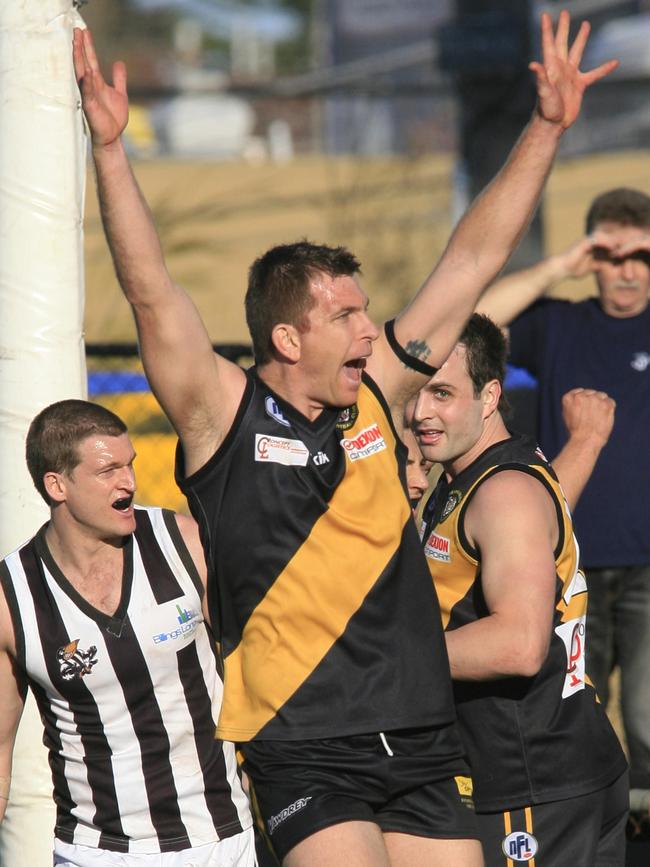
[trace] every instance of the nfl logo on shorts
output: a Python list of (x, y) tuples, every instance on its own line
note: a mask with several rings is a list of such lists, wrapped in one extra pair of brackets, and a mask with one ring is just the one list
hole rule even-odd
[(537, 841), (533, 835), (524, 832), (516, 831), (508, 835), (502, 842), (502, 849), (507, 858), (520, 862), (527, 862), (534, 858), (538, 848)]

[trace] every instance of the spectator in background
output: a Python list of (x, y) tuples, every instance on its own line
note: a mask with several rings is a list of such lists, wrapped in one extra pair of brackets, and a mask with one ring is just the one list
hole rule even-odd
[[(510, 362), (526, 368), (538, 378), (538, 428), (540, 444), (547, 454), (557, 454), (567, 437), (561, 419), (561, 397), (570, 387), (583, 386), (606, 391), (616, 402), (616, 426), (575, 511), (574, 520), (589, 588), (587, 671), (605, 705), (609, 698), (608, 680), (616, 663), (621, 672), (621, 708), (630, 761), (631, 808), (638, 811), (648, 811), (650, 793), (650, 512), (647, 501), (650, 484), (650, 306), (650, 197), (639, 190), (620, 188), (604, 192), (591, 203), (586, 220), (587, 236), (560, 254), (548, 258), (528, 269), (504, 277), (490, 288), (477, 308), (510, 329)], [(561, 280), (593, 274), (599, 296), (575, 303), (542, 297)]]

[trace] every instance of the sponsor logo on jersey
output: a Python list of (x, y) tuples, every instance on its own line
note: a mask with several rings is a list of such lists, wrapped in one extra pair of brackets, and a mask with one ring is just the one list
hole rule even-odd
[(93, 666), (97, 663), (96, 652), (97, 654), (97, 647), (91, 645), (87, 651), (78, 649), (79, 638), (59, 648), (57, 652), (57, 660), (59, 664), (62, 678), (67, 681), (75, 679), (81, 679), (86, 675), (91, 674)]
[(263, 434), (255, 434), (255, 460), (259, 462), (268, 462), (281, 464), (287, 466), (306, 466), (309, 458), (309, 451), (301, 440), (270, 436)]
[(440, 520), (443, 520), (450, 515), (462, 499), (462, 495), (460, 491), (452, 490), (449, 494), (441, 514)]
[(173, 607), (170, 605), (160, 606), (157, 610), (158, 615), (162, 615), (166, 620), (175, 614), (175, 619), (178, 625), (170, 630), (156, 633), (152, 635), (153, 644), (158, 645), (164, 642), (173, 642), (181, 639), (186, 640), (192, 637), (202, 619), (200, 611), (182, 606), (175, 602)]
[(323, 465), (330, 462), (328, 456), (324, 452), (320, 451), (313, 457), (314, 463), (319, 466)]
[(339, 414), (336, 423), (336, 429), (343, 431), (350, 429), (354, 424), (358, 416), (358, 408), (356, 404), (355, 404), (342, 410)]
[(502, 843), (502, 850), (506, 857), (518, 862), (528, 862), (534, 858), (538, 850), (538, 843), (535, 837), (531, 834), (519, 831), (515, 831), (505, 837)]
[(450, 539), (440, 535), (433, 531), (428, 538), (425, 544), (424, 549), (425, 555), (429, 558), (438, 561), (447, 563), (451, 561), (450, 550)]
[(555, 628), (555, 632), (563, 642), (567, 658), (567, 664), (562, 694), (563, 699), (572, 695), (576, 692), (585, 688), (585, 614), (559, 625)]
[(378, 424), (374, 424), (359, 432), (354, 438), (344, 438), (339, 442), (344, 449), (352, 462), (358, 460), (367, 458), (377, 453), (386, 449), (386, 444)]
[(271, 816), (267, 822), (268, 830), (269, 834), (272, 835), (277, 827), (279, 825), (292, 816), (306, 807), (311, 799), (311, 795), (307, 797), (298, 799), (287, 807), (283, 809), (277, 814), (275, 816)]
[(642, 372), (646, 371), (650, 365), (650, 355), (646, 352), (638, 352), (635, 353), (631, 362), (631, 367), (637, 371)]
[(290, 427), (290, 423), (283, 414), (274, 398), (270, 395), (268, 395), (265, 400), (265, 409), (267, 414), (276, 421), (283, 426)]

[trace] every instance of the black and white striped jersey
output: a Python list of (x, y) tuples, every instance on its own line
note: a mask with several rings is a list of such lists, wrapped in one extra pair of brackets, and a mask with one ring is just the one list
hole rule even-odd
[(55, 835), (63, 841), (122, 852), (151, 853), (179, 850), (212, 842), (240, 832), (252, 824), (248, 804), (240, 782), (233, 745), (215, 740), (214, 735), (222, 694), (213, 639), (201, 612), (202, 585), (171, 511), (137, 508), (136, 530), (125, 545), (121, 600), (112, 617), (95, 609), (78, 593), (59, 570), (45, 543), (44, 526), (32, 540), (8, 556), (0, 566), (0, 575), (15, 627), (18, 666), (26, 672), (44, 723), (44, 742), (49, 750), (57, 812)]

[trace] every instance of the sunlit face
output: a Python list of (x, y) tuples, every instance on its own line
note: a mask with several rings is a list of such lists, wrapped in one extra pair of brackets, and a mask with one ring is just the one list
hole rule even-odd
[(415, 435), (411, 429), (407, 428), (402, 433), (402, 439), (408, 449), (406, 472), (407, 489), (411, 506), (414, 510), (428, 489), (428, 475), (434, 463), (423, 456)]
[(312, 280), (312, 293), (317, 301), (308, 314), (308, 329), (300, 331), (300, 353), (299, 364), (306, 395), (311, 405), (317, 407), (329, 406), (348, 407), (356, 401), (366, 360), (372, 354), (372, 343), (378, 336), (378, 331), (367, 314), (368, 299), (355, 278), (350, 276), (331, 277), (320, 273)]
[(443, 464), (446, 470), (456, 473), (472, 462), (483, 450), (483, 437), (486, 419), (495, 410), (500, 390), (496, 381), (487, 382), (478, 398), (474, 393), (473, 384), (466, 367), (466, 350), (461, 344), (457, 344), (449, 357), (436, 374), (419, 393), (415, 404), (413, 425), (417, 440), (424, 457), (431, 461)]
[(51, 497), (64, 509), (79, 528), (90, 536), (101, 539), (111, 539), (127, 535), (135, 530), (135, 519), (133, 501), (136, 486), (133, 464), (135, 454), (129, 436), (125, 433), (119, 436), (93, 435), (87, 437), (78, 444), (77, 451), (80, 460), (70, 474), (45, 474), (45, 484)]
[[(595, 226), (594, 235), (603, 235), (607, 238), (608, 247), (594, 247), (595, 271), (602, 308), (609, 315), (620, 319), (637, 315), (644, 311), (648, 303), (650, 288), (650, 254), (640, 250), (634, 253), (634, 243), (648, 237), (650, 230), (632, 226), (627, 226), (612, 222), (602, 222)], [(623, 259), (617, 255), (618, 251), (623, 248), (629, 251)]]

